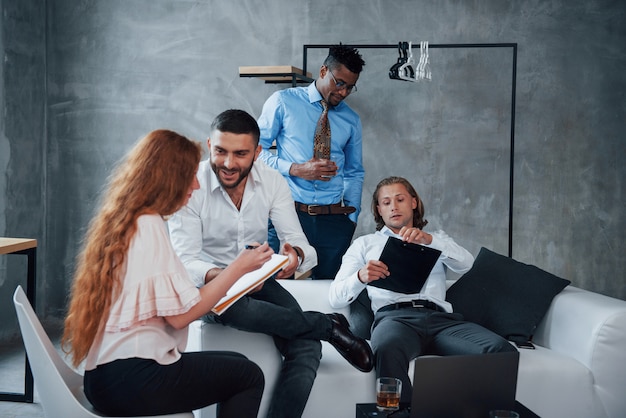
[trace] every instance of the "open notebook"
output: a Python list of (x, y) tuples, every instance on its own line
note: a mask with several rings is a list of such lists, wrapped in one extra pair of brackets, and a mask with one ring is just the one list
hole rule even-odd
[(260, 268), (244, 275), (231, 286), (227, 293), (214, 307), (212, 311), (219, 315), (226, 311), (229, 307), (246, 294), (279, 271), (283, 267), (288, 263), (288, 257), (284, 255), (273, 254), (271, 259)]

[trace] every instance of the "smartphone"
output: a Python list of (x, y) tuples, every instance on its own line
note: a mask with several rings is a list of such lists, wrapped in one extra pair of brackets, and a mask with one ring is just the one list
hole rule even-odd
[(521, 349), (535, 349), (535, 346), (529, 341), (525, 342), (515, 342), (516, 346)]

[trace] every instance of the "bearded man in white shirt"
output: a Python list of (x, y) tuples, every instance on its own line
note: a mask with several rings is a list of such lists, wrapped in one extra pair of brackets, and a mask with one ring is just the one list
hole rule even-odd
[[(276, 279), (291, 277), (296, 270), (303, 272), (313, 268), (317, 262), (316, 252), (308, 242), (299, 223), (288, 184), (279, 172), (256, 160), (261, 150), (259, 143), (260, 132), (256, 120), (243, 110), (227, 110), (216, 117), (211, 126), (211, 134), (207, 142), (210, 153), (209, 160), (201, 162), (197, 173), (200, 189), (194, 192), (187, 205), (177, 212), (168, 222), (172, 245), (198, 287), (212, 280), (243, 251), (265, 251), (268, 247), (268, 219), (272, 220), (281, 243), (281, 252), (289, 257), (289, 263), (276, 275)], [(373, 368), (373, 355), (368, 343), (350, 332), (347, 320), (343, 315), (303, 311), (288, 291), (271, 278), (255, 291), (241, 298), (220, 315), (208, 315), (206, 320), (246, 331), (264, 333), (271, 336), (284, 359), (270, 404), (267, 417), (293, 418), (301, 416), (313, 384), (321, 356), (321, 340), (329, 341), (356, 369), (366, 372)], [(258, 249), (246, 249), (247, 245), (263, 243)]]
[[(401, 402), (411, 403), (412, 387), (408, 374), (409, 361), (423, 354), (452, 355), (510, 351), (516, 350), (507, 340), (477, 324), (464, 321), (462, 315), (453, 313), (451, 304), (445, 300), (446, 290), (445, 267), (457, 273), (464, 273), (470, 269), (474, 260), (473, 256), (444, 232), (427, 233), (423, 229), (427, 222), (424, 218), (424, 205), (412, 185), (403, 177), (389, 177), (379, 182), (373, 194), (372, 209), (377, 226), (377, 232), (356, 238), (343, 257), (341, 267), (330, 288), (329, 299), (332, 308), (346, 307), (366, 288), (374, 315), (371, 334), (371, 342), (375, 357), (376, 376), (395, 377), (402, 381)], [(409, 243), (418, 244), (442, 251), (420, 292), (408, 294), (396, 292), (368, 284), (391, 276), (388, 267), (379, 258), (389, 237), (397, 238)]]

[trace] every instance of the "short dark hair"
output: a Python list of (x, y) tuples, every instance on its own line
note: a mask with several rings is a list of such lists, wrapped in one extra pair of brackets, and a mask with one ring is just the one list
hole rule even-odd
[(323, 64), (331, 69), (335, 69), (338, 65), (343, 64), (351, 73), (360, 74), (365, 63), (357, 49), (345, 45), (339, 44), (330, 47), (328, 56), (326, 58)]
[(226, 132), (238, 134), (251, 134), (258, 146), (260, 135), (260, 129), (255, 119), (245, 111), (237, 109), (229, 109), (219, 114), (211, 124), (210, 131), (213, 132), (217, 130), (221, 132)]

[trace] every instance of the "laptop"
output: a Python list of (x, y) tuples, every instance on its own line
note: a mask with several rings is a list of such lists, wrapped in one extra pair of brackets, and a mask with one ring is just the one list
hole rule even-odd
[(499, 409), (514, 410), (519, 358), (519, 352), (513, 352), (450, 356), (424, 356), (416, 359), (415, 364), (410, 418), (488, 418), (490, 410)]

